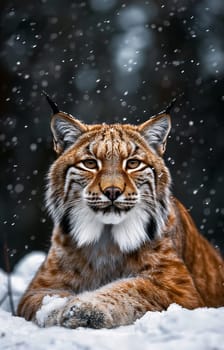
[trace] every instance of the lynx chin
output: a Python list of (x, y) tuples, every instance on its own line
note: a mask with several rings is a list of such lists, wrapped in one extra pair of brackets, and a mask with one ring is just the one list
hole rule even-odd
[(171, 126), (169, 110), (162, 112), (139, 125), (119, 124), (104, 124), (88, 125), (59, 110), (52, 100), (47, 96), (48, 101), (53, 109), (51, 124), (54, 146), (57, 158), (49, 170), (46, 197), (47, 207), (54, 223), (51, 245), (47, 257), (23, 296), (18, 307), (18, 315), (35, 322), (40, 326), (45, 327), (56, 325), (72, 328), (80, 327), (107, 328), (130, 324), (150, 310), (164, 310), (173, 302), (190, 309), (205, 306), (218, 307), (224, 305), (224, 263), (222, 257), (197, 230), (191, 216), (181, 203), (173, 197), (170, 191), (171, 177), (163, 159), (167, 139)]

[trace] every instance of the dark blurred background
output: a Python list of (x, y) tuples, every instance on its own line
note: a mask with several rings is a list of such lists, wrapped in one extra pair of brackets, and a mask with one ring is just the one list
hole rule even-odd
[(88, 123), (103, 121), (137, 123), (162, 110), (173, 97), (178, 97), (177, 104), (172, 113), (173, 126), (165, 158), (173, 178), (173, 192), (189, 209), (201, 232), (215, 245), (224, 251), (224, 203), (223, 194), (224, 178), (223, 174), (224, 122), (224, 0), (169, 0), (163, 1), (149, 0), (145, 1), (91, 0), (86, 1), (52, 0), (0, 1), (0, 75), (1, 79), (0, 96), (0, 165), (0, 266), (4, 267), (3, 250), (4, 235), (7, 239), (11, 266), (31, 250), (48, 250), (52, 225), (44, 206), (44, 192), (48, 168), (54, 159), (49, 123), (50, 108), (41, 94), (42, 89), (46, 90), (57, 102), (61, 110), (68, 112)]

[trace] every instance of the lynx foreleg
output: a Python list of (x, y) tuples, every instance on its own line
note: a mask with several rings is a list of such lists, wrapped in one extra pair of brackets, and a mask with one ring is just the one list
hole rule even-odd
[(70, 299), (60, 313), (58, 320), (60, 325), (69, 328), (76, 328), (80, 326), (84, 327), (99, 328), (110, 328), (122, 325), (127, 325), (132, 323), (137, 319), (144, 315), (148, 311), (160, 311), (166, 309), (171, 303), (175, 302), (188, 308), (195, 308), (203, 305), (200, 297), (191, 282), (183, 284), (183, 290), (169, 290), (169, 286), (164, 288), (154, 284), (147, 278), (138, 277), (124, 280), (119, 280), (97, 290), (92, 292), (86, 292)]

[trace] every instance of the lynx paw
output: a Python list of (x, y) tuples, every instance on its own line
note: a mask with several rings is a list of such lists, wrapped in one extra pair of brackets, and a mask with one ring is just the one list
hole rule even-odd
[(37, 311), (34, 319), (33, 320), (35, 323), (41, 327), (48, 327), (56, 325), (59, 325), (60, 316), (61, 312), (64, 308), (68, 301), (68, 298), (66, 297), (61, 298), (60, 296), (56, 295), (51, 296), (47, 295), (43, 299), (41, 308)]
[(72, 300), (65, 306), (64, 310), (61, 314), (60, 321), (60, 325), (65, 326), (63, 327), (69, 328), (86, 327), (99, 329), (100, 328), (109, 328), (113, 327), (113, 320), (111, 316), (106, 308), (99, 304), (94, 304), (90, 302), (85, 302), (81, 301), (77, 298)]

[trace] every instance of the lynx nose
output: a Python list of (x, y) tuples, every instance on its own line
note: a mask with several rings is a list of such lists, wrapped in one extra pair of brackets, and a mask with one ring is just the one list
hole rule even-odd
[(105, 188), (104, 192), (103, 192), (105, 196), (111, 200), (112, 201), (116, 200), (121, 194), (123, 192), (117, 187), (111, 186), (113, 187), (109, 187)]

